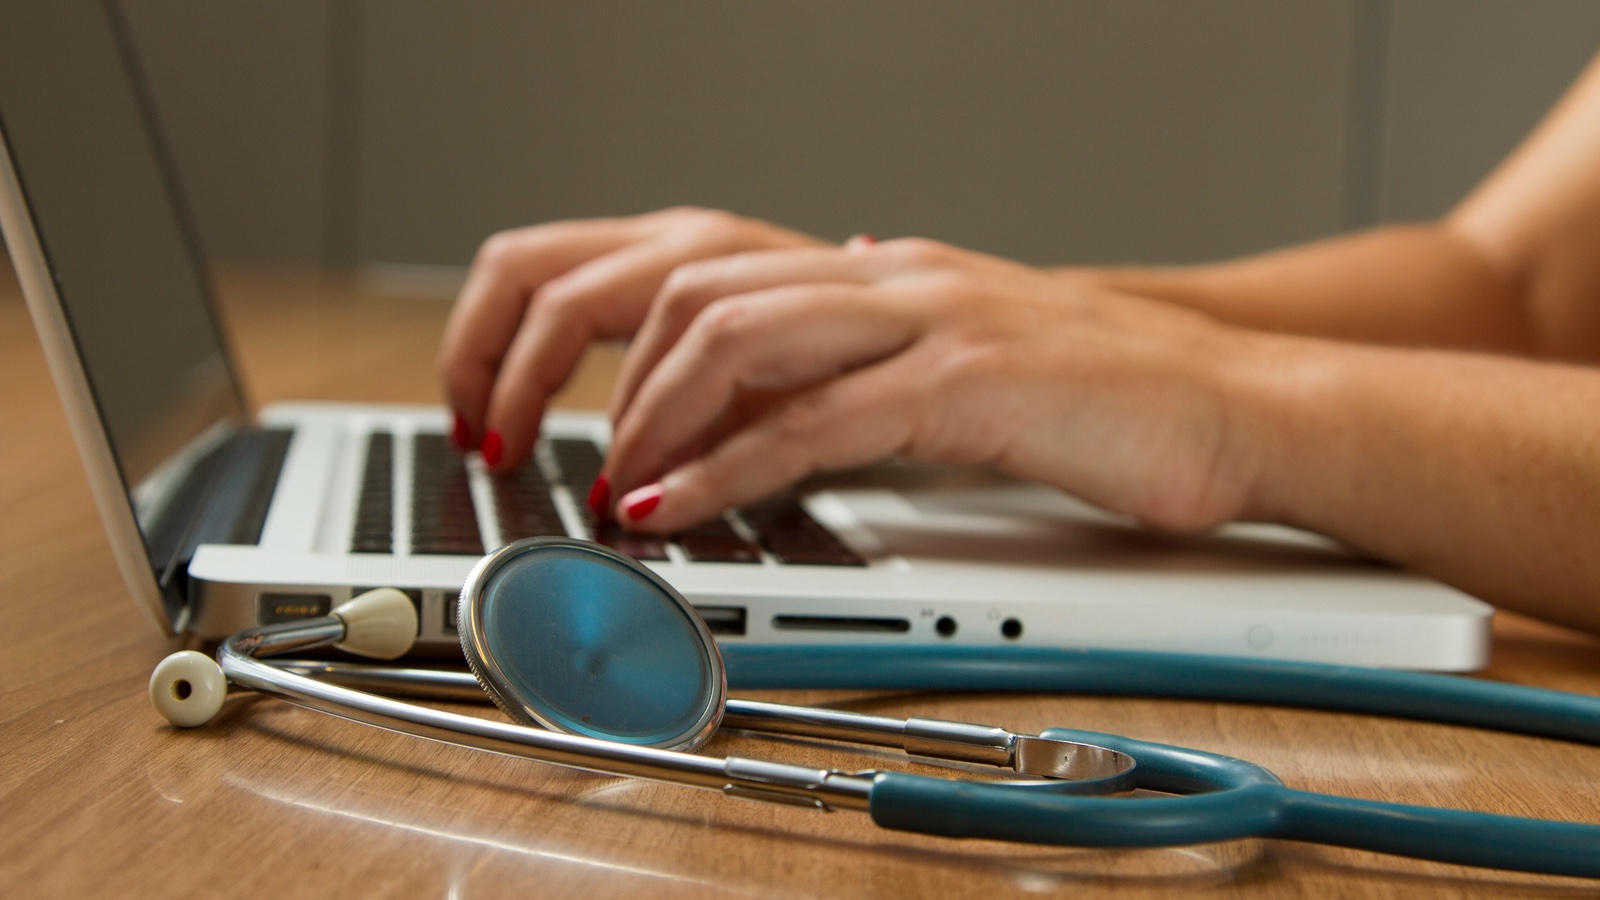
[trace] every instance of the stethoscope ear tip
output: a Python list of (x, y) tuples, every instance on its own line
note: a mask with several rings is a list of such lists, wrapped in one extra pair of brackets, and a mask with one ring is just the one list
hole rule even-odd
[(149, 695), (154, 708), (172, 725), (187, 728), (202, 725), (210, 721), (220, 710), (227, 693), (227, 682), (223, 670), (215, 660), (197, 651), (187, 650), (168, 655), (153, 671), (149, 685)]
[(378, 588), (359, 595), (333, 609), (331, 614), (341, 620), (345, 627), (345, 636), (334, 646), (356, 655), (380, 659), (396, 659), (410, 650), (418, 630), (418, 617), (416, 608), (409, 596), (396, 588)]

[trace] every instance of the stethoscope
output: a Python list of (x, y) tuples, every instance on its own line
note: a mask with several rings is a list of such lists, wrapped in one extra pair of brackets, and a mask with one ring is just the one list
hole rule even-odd
[[(1600, 826), (1362, 800), (1293, 790), (1262, 766), (1227, 756), (1095, 732), (1056, 728), (1026, 736), (995, 727), (727, 699), (725, 652), (743, 686), (1082, 691), (1277, 703), (1405, 716), (1600, 744), (1600, 698), (1445, 676), (1299, 663), (1167, 654), (1022, 648), (728, 648), (722, 652), (690, 604), (647, 566), (599, 545), (562, 538), (537, 538), (508, 544), (480, 560), (461, 590), (457, 630), (472, 673), (265, 658), (331, 645), (362, 656), (393, 660), (407, 651), (417, 631), (416, 609), (406, 594), (390, 589), (368, 592), (321, 617), (248, 629), (225, 640), (214, 660), (190, 650), (170, 656), (157, 667), (149, 684), (153, 704), (175, 726), (203, 725), (220, 711), (230, 683), (341, 717), (425, 738), (597, 772), (722, 791), (733, 796), (826, 809), (866, 810), (881, 827), (931, 834), (1083, 847), (1160, 847), (1258, 837), (1315, 842), (1466, 865), (1600, 878)], [(760, 760), (695, 755), (719, 726), (899, 748), (921, 759), (998, 767), (998, 777), (977, 781), (891, 771), (817, 769)], [(514, 723), (456, 714), (381, 696), (372, 692), (495, 702)]]

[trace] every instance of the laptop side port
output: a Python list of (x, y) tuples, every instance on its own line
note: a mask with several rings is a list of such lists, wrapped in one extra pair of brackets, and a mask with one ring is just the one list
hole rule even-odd
[(910, 631), (910, 621), (904, 618), (803, 615), (776, 615), (773, 619), (773, 628), (782, 630), (882, 633), (904, 633)]
[(267, 625), (328, 615), (332, 605), (331, 595), (323, 593), (264, 592), (257, 594), (257, 619), (260, 624)]
[(747, 632), (747, 609), (741, 606), (695, 606), (697, 611), (712, 635), (731, 636), (744, 636)]
[(459, 605), (457, 601), (459, 595), (445, 592), (440, 599), (443, 607), (443, 625), (445, 633), (451, 635), (457, 634)]

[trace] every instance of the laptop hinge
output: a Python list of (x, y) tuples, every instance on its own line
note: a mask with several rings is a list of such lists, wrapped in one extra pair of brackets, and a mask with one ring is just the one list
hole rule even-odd
[(188, 566), (200, 544), (259, 544), (271, 499), (276, 488), (293, 434), (289, 429), (242, 429), (218, 446), (192, 469), (152, 536), (152, 554), (164, 602), (175, 626), (189, 617)]

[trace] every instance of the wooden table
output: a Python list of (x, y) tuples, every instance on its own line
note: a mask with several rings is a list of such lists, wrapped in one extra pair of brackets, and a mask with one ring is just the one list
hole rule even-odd
[[(1087, 891), (1123, 895), (1328, 896), (1595, 895), (1600, 883), (1419, 863), (1371, 854), (1264, 840), (1150, 851), (1102, 852), (940, 840), (879, 830), (862, 814), (812, 812), (731, 800), (696, 791), (576, 773), (399, 736), (253, 697), (239, 697), (211, 728), (175, 732), (150, 710), (144, 689), (153, 663), (180, 645), (151, 633), (119, 581), (25, 309), (11, 283), (0, 287), (0, 580), (0, 896), (425, 896), (656, 895), (949, 896)], [(1225, 752), (1265, 764), (1294, 786), (1371, 798), (1600, 821), (1600, 749), (1437, 725), (1296, 710), (1210, 703), (1062, 696), (787, 692), (762, 697), (880, 712), (982, 721), (1027, 731), (1064, 724)], [(347, 280), (278, 273), (235, 273), (223, 290), (235, 339), (257, 403), (291, 398), (415, 402), (437, 398), (432, 357), (446, 301), (368, 297)], [(1600, 641), (1505, 615), (1498, 624), (1491, 678), (1600, 694)], [(820, 765), (828, 756), (813, 747), (722, 736), (707, 752), (761, 754)], [(570, 405), (601, 403), (616, 353), (596, 355), (565, 398)]]

